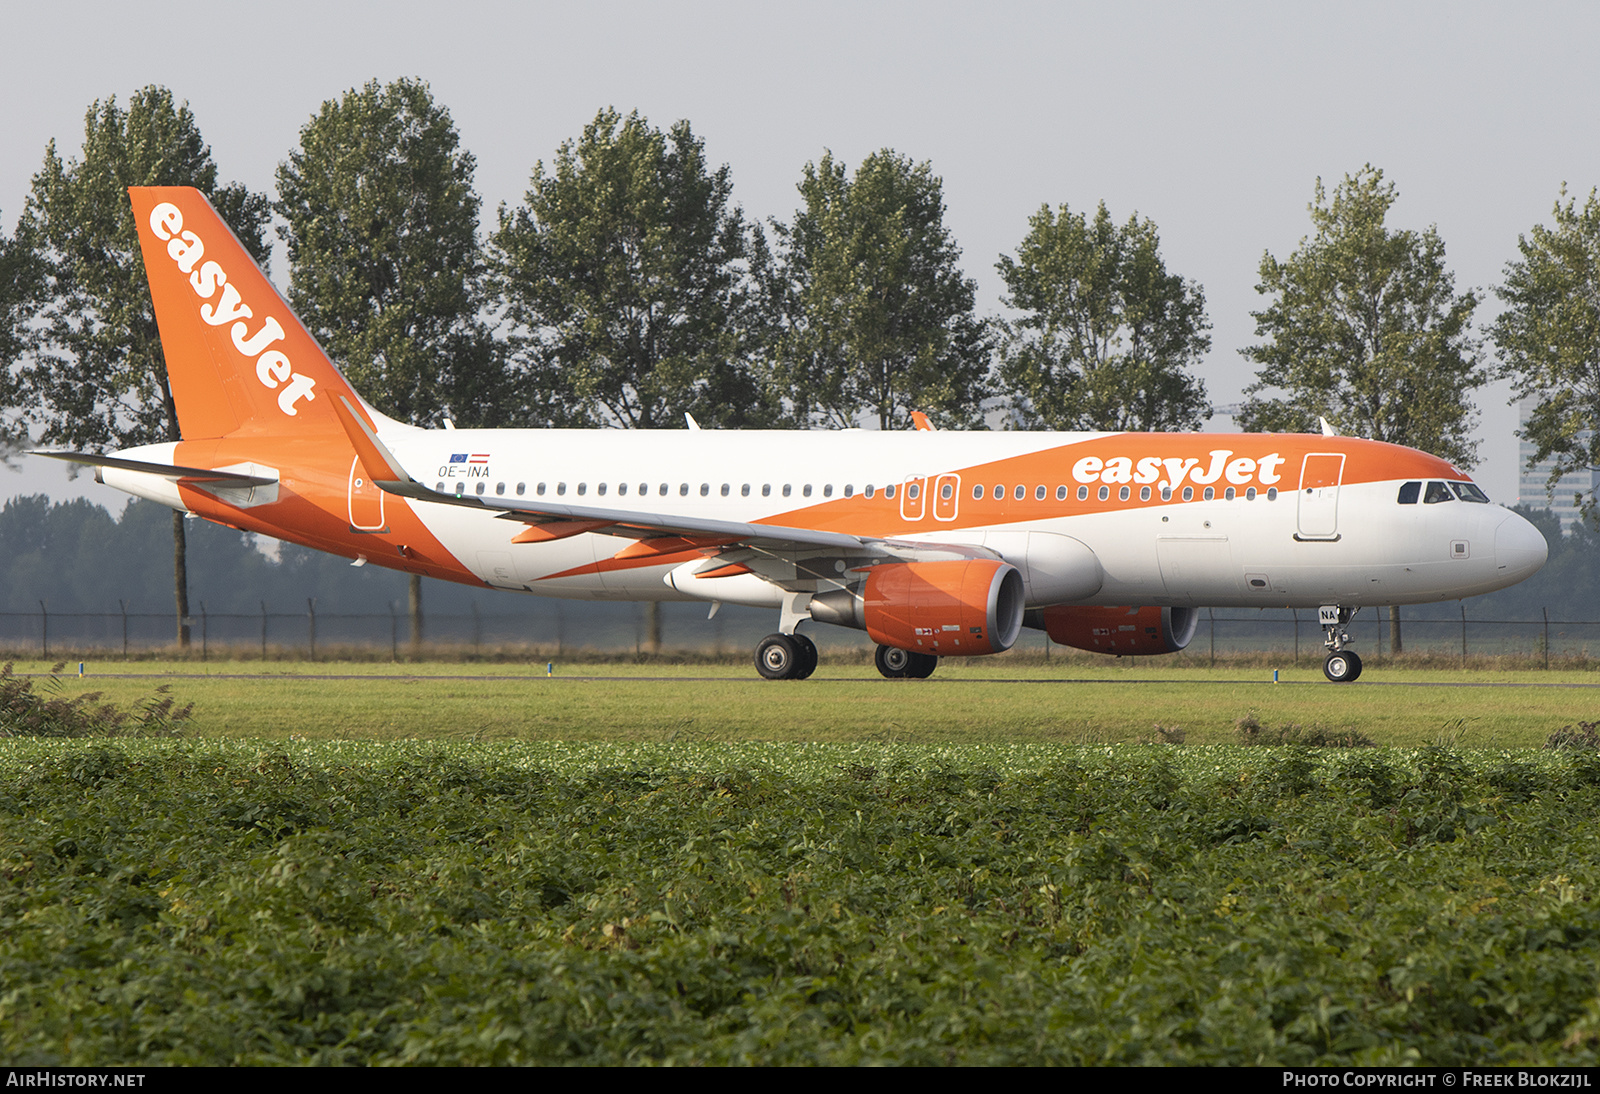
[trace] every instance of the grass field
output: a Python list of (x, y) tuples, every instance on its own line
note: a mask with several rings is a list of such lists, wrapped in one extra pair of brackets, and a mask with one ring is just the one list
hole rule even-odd
[[(115, 703), (131, 703), (164, 682), (181, 702), (195, 704), (191, 732), (202, 737), (396, 740), (412, 738), (653, 742), (674, 740), (959, 743), (1115, 743), (1157, 739), (1155, 727), (1180, 727), (1188, 744), (1230, 744), (1238, 739), (1237, 722), (1249, 715), (1268, 728), (1290, 725), (1361, 733), (1380, 745), (1412, 748), (1441, 742), (1469, 748), (1539, 747), (1560, 726), (1600, 719), (1600, 673), (1580, 671), (1473, 671), (1374, 667), (1355, 685), (1330, 686), (1316, 668), (1282, 668), (1276, 685), (1267, 666), (1171, 667), (1154, 662), (1083, 664), (948, 662), (928, 681), (884, 681), (867, 665), (826, 662), (809, 682), (762, 682), (746, 664), (671, 665), (619, 663), (557, 664), (551, 676), (543, 664), (316, 662), (106, 662), (87, 662), (85, 678), (73, 671), (59, 679), (65, 696), (98, 690)], [(16, 672), (44, 673), (50, 664), (19, 661)]]

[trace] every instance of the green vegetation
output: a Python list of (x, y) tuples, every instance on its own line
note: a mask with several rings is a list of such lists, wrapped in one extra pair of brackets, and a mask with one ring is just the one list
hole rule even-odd
[(1595, 1064), (1600, 766), (1593, 754), (1167, 747), (710, 745), (258, 744), (154, 740), (146, 743), (6, 742), (0, 762), (0, 1057), (17, 1064), (540, 1063)]
[[(1182, 728), (1187, 745), (1232, 744), (1240, 740), (1240, 720), (1251, 717), (1274, 734), (1292, 726), (1296, 733), (1272, 743), (1302, 743), (1354, 734), (1384, 746), (1418, 747), (1444, 740), (1463, 747), (1538, 748), (1560, 727), (1592, 719), (1596, 693), (1591, 673), (1527, 671), (1486, 673), (1383, 667), (1353, 686), (1333, 689), (1314, 665), (1282, 669), (1276, 687), (1269, 666), (1185, 667), (1143, 658), (1134, 663), (995, 658), (945, 662), (931, 681), (884, 681), (865, 660), (828, 659), (814, 678), (801, 684), (762, 682), (743, 657), (727, 662), (674, 666), (656, 662), (556, 663), (554, 677), (545, 676), (545, 663), (517, 663), (89, 662), (85, 679), (63, 678), (64, 695), (95, 691), (124, 706), (148, 695), (152, 682), (175, 682), (181, 699), (196, 705), (189, 731), (207, 737), (389, 740), (469, 737), (482, 740), (648, 742), (679, 740), (826, 742), (900, 741), (924, 744), (1109, 743), (1160, 740), (1151, 727)], [(46, 672), (48, 664), (18, 662), (18, 672)]]

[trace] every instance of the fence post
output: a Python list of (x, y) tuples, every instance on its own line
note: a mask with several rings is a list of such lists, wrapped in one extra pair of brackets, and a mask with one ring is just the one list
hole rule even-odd
[(41, 599), (39, 602), (41, 610), (41, 632), (42, 658), (48, 660), (49, 653), (48, 646), (48, 612), (44, 601)]
[(1548, 608), (1542, 608), (1543, 618), (1543, 637), (1544, 667), (1548, 672), (1549, 666), (1549, 629)]
[(267, 640), (268, 620), (267, 607), (264, 600), (260, 601), (261, 609), (261, 658), (264, 663), (267, 657)]
[(125, 661), (128, 656), (128, 618), (126, 604), (125, 600), (119, 599), (119, 607), (121, 612), (122, 630), (122, 650)]
[(1298, 668), (1299, 658), (1299, 626), (1298, 613), (1297, 609), (1291, 609), (1293, 614), (1294, 622), (1294, 664)]
[(397, 605), (396, 601), (390, 601), (392, 661), (398, 662), (398, 624)]
[(208, 620), (207, 611), (203, 599), (200, 603), (202, 638), (202, 660), (204, 664), (208, 659)]
[(481, 653), (482, 628), (480, 612), (478, 602), (474, 599), (471, 603), (471, 607), (473, 623), (473, 641), (475, 654)]
[(308, 598), (308, 632), (310, 649), (309, 658), (312, 662), (316, 660), (316, 618), (314, 602), (314, 598)]
[(1215, 661), (1215, 617), (1213, 608), (1208, 608), (1208, 615), (1210, 623), (1210, 650), (1209, 667), (1214, 667)]
[(1462, 625), (1462, 666), (1464, 670), (1466, 669), (1467, 657), (1467, 629), (1464, 603), (1460, 608)]

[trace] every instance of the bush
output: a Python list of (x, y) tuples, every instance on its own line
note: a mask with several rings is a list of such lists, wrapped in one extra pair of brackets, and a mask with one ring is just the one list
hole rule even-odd
[(41, 692), (35, 689), (35, 680), (16, 675), (10, 662), (0, 669), (0, 738), (125, 736), (140, 737), (179, 736), (192, 713), (192, 703), (178, 708), (166, 685), (159, 686), (154, 695), (126, 710), (102, 701), (100, 692), (92, 692), (69, 699), (63, 696), (62, 661), (53, 666)]
[(1576, 726), (1568, 725), (1557, 730), (1550, 735), (1543, 747), (1548, 750), (1573, 751), (1591, 751), (1600, 750), (1600, 722), (1579, 722)]

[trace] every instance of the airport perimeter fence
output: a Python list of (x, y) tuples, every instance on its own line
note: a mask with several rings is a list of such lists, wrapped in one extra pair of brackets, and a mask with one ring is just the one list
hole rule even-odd
[[(537, 656), (641, 654), (653, 650), (646, 605), (626, 602), (544, 601), (538, 609), (517, 614), (461, 613), (425, 615), (422, 649), (431, 655), (457, 656), (522, 650)], [(419, 652), (412, 644), (409, 617), (397, 603), (388, 613), (328, 613), (311, 601), (300, 611), (273, 610), (264, 604), (258, 613), (209, 613), (203, 606), (189, 618), (190, 646), (186, 656), (255, 657), (286, 660), (332, 658), (354, 651), (402, 660)], [(1496, 657), (1547, 667), (1600, 657), (1600, 620), (1562, 620), (1543, 610), (1538, 618), (1510, 619), (1472, 618), (1465, 605), (1449, 615), (1410, 606), (1402, 611), (1403, 653), (1444, 660)], [(12, 658), (94, 652), (104, 656), (146, 657), (177, 650), (178, 620), (172, 612), (55, 612), (42, 602), (37, 612), (0, 611), (0, 654)], [(1281, 654), (1296, 663), (1320, 662), (1324, 651), (1316, 610), (1202, 609), (1196, 634), (1180, 658), (1203, 663), (1248, 654)], [(725, 606), (708, 620), (704, 603), (662, 603), (659, 650), (717, 654), (746, 654), (775, 624), (771, 611)], [(1369, 659), (1389, 657), (1391, 633), (1388, 608), (1359, 611), (1349, 627), (1353, 648)], [(806, 628), (824, 652), (868, 648), (872, 643), (864, 633), (833, 627)], [(1052, 645), (1043, 633), (1025, 629), (1015, 648), (1050, 655)]]

